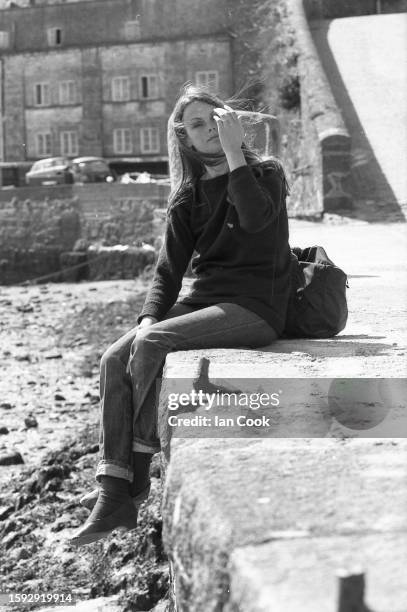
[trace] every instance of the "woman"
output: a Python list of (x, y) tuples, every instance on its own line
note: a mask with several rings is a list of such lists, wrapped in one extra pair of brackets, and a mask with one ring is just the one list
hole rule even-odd
[[(70, 541), (75, 544), (84, 544), (98, 540), (117, 528), (132, 529), (137, 526), (137, 508), (149, 493), (149, 468), (152, 455), (161, 449), (156, 429), (155, 381), (160, 376), (166, 356), (170, 351), (206, 348), (261, 347), (269, 344), (281, 334), (284, 327), (289, 288), (290, 253), (286, 204), (287, 185), (281, 165), (273, 159), (263, 163), (243, 142), (243, 131), (236, 113), (217, 97), (191, 86), (184, 89), (174, 108), (169, 125), (173, 131), (182, 163), (182, 178), (179, 186), (170, 196), (165, 235), (151, 287), (137, 321), (138, 325), (109, 348), (101, 360), (101, 456), (96, 475), (101, 487), (84, 497), (82, 503), (93, 510), (85, 524)], [(192, 266), (195, 277), (189, 294), (176, 303), (185, 271), (195, 250)]]

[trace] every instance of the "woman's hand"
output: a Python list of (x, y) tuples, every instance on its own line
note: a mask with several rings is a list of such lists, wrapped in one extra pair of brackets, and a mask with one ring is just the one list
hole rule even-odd
[(220, 142), (228, 161), (230, 171), (238, 167), (246, 164), (246, 162), (241, 148), (244, 137), (244, 132), (236, 112), (229, 107), (223, 108), (214, 108), (214, 118), (217, 124)]
[(155, 323), (159, 321), (155, 318), (150, 316), (145, 316), (141, 321), (138, 327), (141, 328), (147, 327), (154, 324)]

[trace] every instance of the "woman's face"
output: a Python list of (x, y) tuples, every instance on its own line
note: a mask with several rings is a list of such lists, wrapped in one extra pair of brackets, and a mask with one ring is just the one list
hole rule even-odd
[(194, 147), (198, 152), (207, 153), (219, 153), (223, 150), (219, 139), (217, 125), (214, 119), (214, 111), (215, 107), (205, 102), (199, 101), (195, 101), (188, 104), (184, 109), (183, 120), (187, 136), (186, 143), (189, 147)]

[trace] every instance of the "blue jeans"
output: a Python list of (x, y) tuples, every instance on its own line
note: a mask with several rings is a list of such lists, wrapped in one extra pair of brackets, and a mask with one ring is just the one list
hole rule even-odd
[(160, 444), (157, 434), (156, 380), (161, 377), (166, 356), (170, 351), (209, 348), (234, 348), (238, 346), (257, 348), (269, 344), (278, 337), (273, 328), (256, 314), (236, 304), (222, 303), (210, 306), (177, 304), (170, 310), (164, 320), (144, 328), (135, 327), (110, 346), (101, 358), (100, 384), (101, 406), (100, 441), (100, 457), (96, 477), (108, 475), (133, 481), (132, 462), (132, 451), (155, 453), (160, 451)]

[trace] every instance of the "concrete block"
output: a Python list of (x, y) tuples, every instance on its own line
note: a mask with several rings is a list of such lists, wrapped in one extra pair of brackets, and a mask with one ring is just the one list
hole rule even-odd
[[(354, 535), (312, 538), (293, 532), (277, 532), (271, 535), (269, 542), (236, 548), (231, 555), (229, 567), (230, 575), (230, 598), (224, 612), (280, 612), (348, 612), (352, 610), (363, 612), (367, 609), (377, 612), (388, 610), (395, 612), (405, 612), (407, 605), (407, 582), (403, 572), (407, 559), (407, 535), (392, 534)], [(343, 568), (356, 568), (349, 571), (358, 571), (362, 568), (368, 568), (363, 576), (364, 595), (359, 599), (366, 606), (345, 604), (341, 595), (341, 574), (346, 573)]]
[[(366, 602), (377, 612), (388, 610), (404, 612), (406, 608), (407, 580), (403, 571), (407, 552), (405, 536), (399, 537), (405, 523), (407, 441), (403, 440), (383, 442), (378, 446), (375, 440), (356, 441), (330, 440), (222, 440), (179, 440), (173, 443), (164, 496), (164, 541), (173, 566), (176, 596), (180, 611), (204, 612), (219, 610), (255, 612), (289, 611), (336, 612), (338, 595), (337, 570), (362, 566), (365, 572), (367, 585)], [(375, 466), (383, 462), (387, 477), (378, 478)]]

